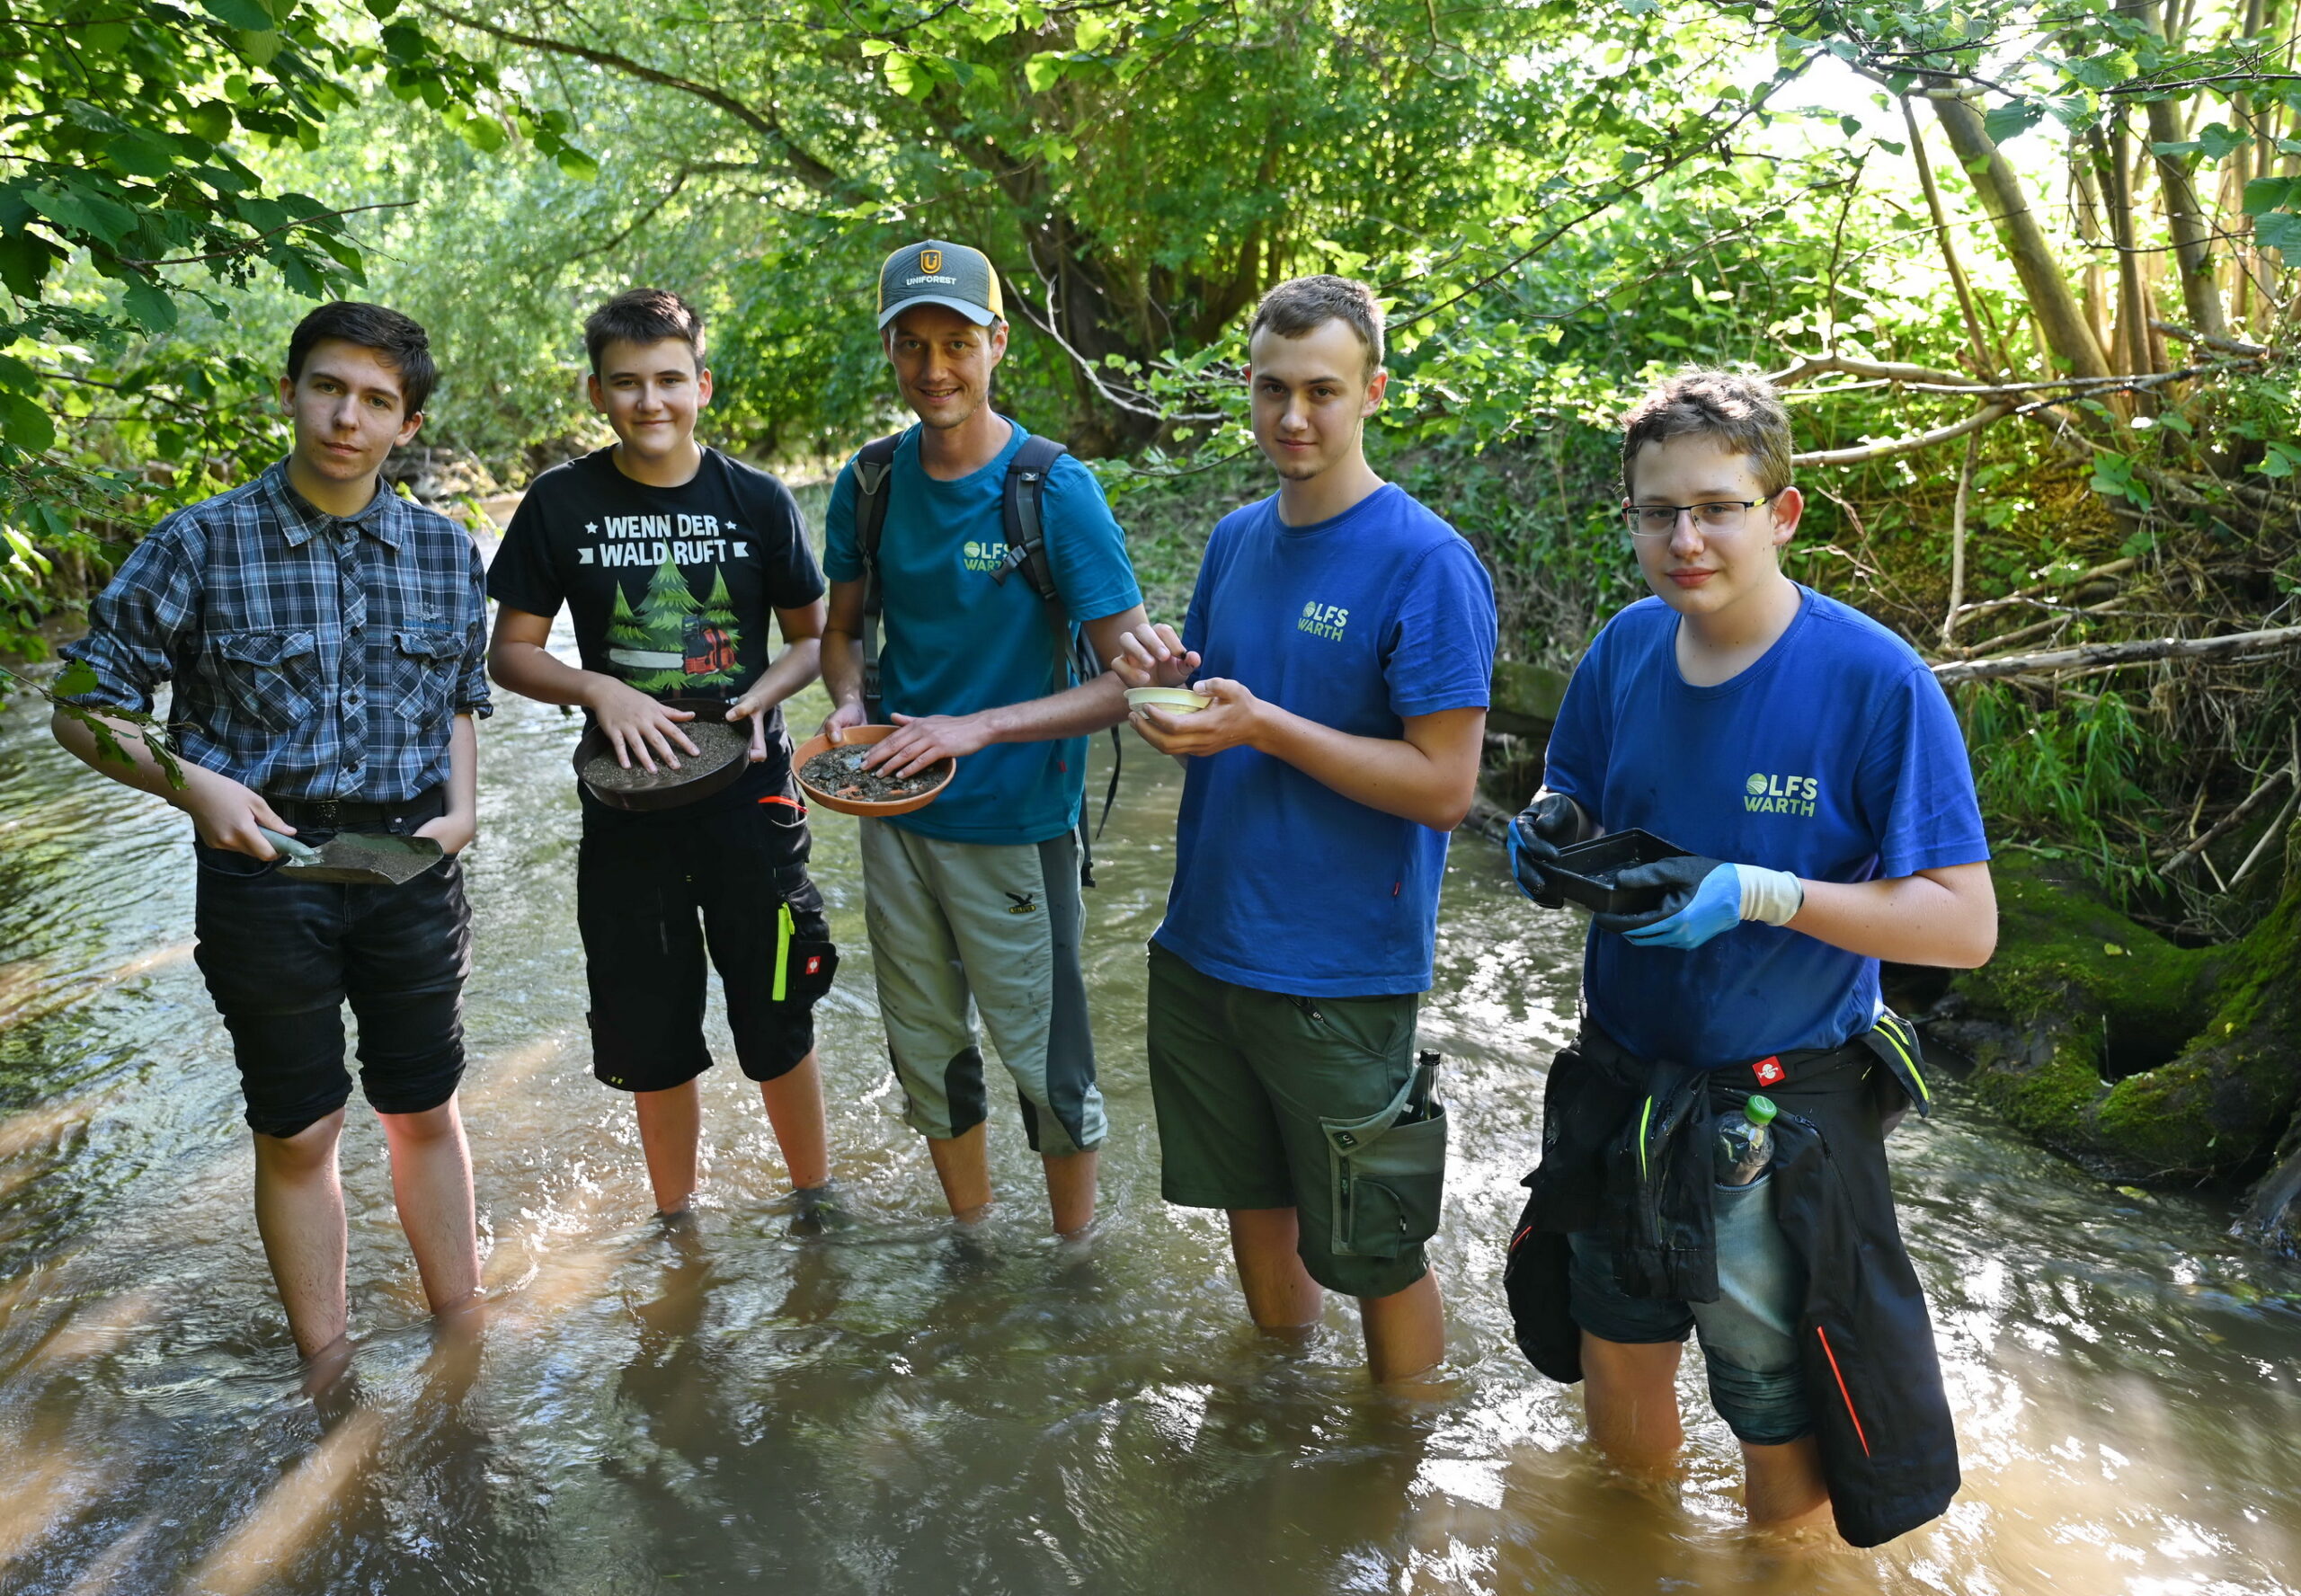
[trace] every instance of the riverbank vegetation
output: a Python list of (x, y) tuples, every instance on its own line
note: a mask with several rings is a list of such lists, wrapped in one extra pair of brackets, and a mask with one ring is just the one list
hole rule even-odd
[[(893, 416), (867, 320), (876, 259), (921, 232), (979, 242), (1002, 264), (1016, 335), (1002, 403), (1095, 458), (1132, 529), (1154, 603), (1176, 610), (1212, 517), (1261, 491), (1242, 430), (1240, 330), (1261, 288), (1306, 270), (1370, 276), (1391, 303), (1394, 381), (1374, 448), (1384, 468), (1462, 527), (1497, 573), (1521, 742), (1497, 745), (1499, 785), (1531, 779), (1545, 695), (1637, 581), (1605, 513), (1617, 493), (1611, 419), (1657, 368), (1708, 360), (1774, 372), (1795, 409), (1810, 509), (1792, 572), (1893, 625), (1951, 679), (2000, 848), (2024, 862), (2010, 897), (2006, 956), (1951, 995), (1968, 1018), (2030, 1040), (1984, 1061), (2043, 1053), (2067, 1079), (2001, 1098), (2048, 1139), (2132, 1175), (2250, 1177), (2270, 1161), (2301, 1088), (2301, 1042), (2289, 1005), (2301, 890), (2293, 595), (2300, 586), (2301, 97), (2295, 0), (1994, 0), (1968, 5), (1627, 0), (1615, 4), (859, 4), (237, 0), (33, 0), (1, 17), (0, 270), (10, 338), (0, 373), (0, 643), (25, 650), (157, 513), (235, 480), (281, 447), (264, 393), (285, 331), (315, 295), (360, 293), (402, 306), (431, 327), (445, 379), (408, 471), (416, 491), (452, 506), (594, 442), (574, 325), (589, 304), (641, 279), (688, 293), (712, 316), (717, 440), (789, 469), (815, 472)], [(2227, 1122), (2137, 1104), (2184, 1059), (2203, 1101), (2256, 1104)], [(2153, 1116), (2195, 1126), (2180, 1146), (2107, 1130)], [(2154, 956), (2197, 979), (2128, 981)], [(2082, 1041), (2130, 1024), (2157, 1042)]]

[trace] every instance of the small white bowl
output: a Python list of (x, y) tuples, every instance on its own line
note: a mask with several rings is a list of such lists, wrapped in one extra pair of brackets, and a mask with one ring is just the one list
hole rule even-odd
[(1207, 707), (1214, 701), (1210, 697), (1186, 689), (1148, 687), (1127, 689), (1124, 695), (1130, 708), (1154, 705), (1171, 714), (1194, 714)]

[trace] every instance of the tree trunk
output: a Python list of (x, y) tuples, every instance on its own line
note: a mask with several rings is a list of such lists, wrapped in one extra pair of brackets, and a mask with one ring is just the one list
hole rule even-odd
[[(1907, 94), (1898, 97), (1912, 154), (1934, 226), (1936, 239), (1965, 320), (1976, 376), (1986, 382), (2001, 374), (2000, 361), (1992, 359), (1977, 306), (1961, 261), (1923, 140), (1923, 133)], [(2008, 365), (2002, 368), (2002, 375), (2012, 377), (2012, 368)]]
[[(2142, 283), (2135, 220), (2130, 140), (2120, 113), (2113, 135), (2105, 137), (2095, 129), (2095, 146), (2104, 180), (2104, 194), (2117, 253), (2119, 303), (2117, 334), (2110, 356), (2119, 371), (2137, 375), (2153, 371), (2148, 332), (2149, 311)], [(2137, 394), (2136, 402), (2148, 397)]]
[[(2226, 337), (2227, 328), (2210, 253), (2211, 225), (2198, 197), (2184, 156), (2158, 155), (2156, 161), (2185, 305), (2192, 330), (2211, 336)], [(2179, 115), (2172, 101), (2161, 99), (2146, 105), (2148, 124), (2152, 143), (2180, 142)]]
[(2113, 320), (2105, 271), (2096, 249), (2109, 235), (2090, 153), (2082, 138), (2072, 133), (2067, 147), (2067, 167), (2073, 217), (2078, 239), (2089, 248), (2082, 276), (2082, 304), (2085, 321), (2101, 347), (2111, 350)]
[(1980, 113), (1964, 99), (1943, 97), (1929, 99), (1953, 149), (1993, 217), (1999, 238), (2013, 263), (2053, 359), (2074, 376), (2105, 378), (2112, 374), (2107, 357), (2089, 324), (2015, 173), (1986, 131)]

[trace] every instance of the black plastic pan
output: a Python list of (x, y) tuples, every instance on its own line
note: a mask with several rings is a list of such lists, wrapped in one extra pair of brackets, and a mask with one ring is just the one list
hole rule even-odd
[(1562, 849), (1555, 860), (1537, 861), (1546, 883), (1564, 898), (1595, 912), (1621, 914), (1643, 912), (1659, 906), (1665, 893), (1660, 888), (1622, 889), (1615, 884), (1621, 873), (1634, 866), (1688, 856), (1688, 851), (1638, 828), (1612, 833)]
[[(636, 811), (658, 811), (691, 803), (725, 789), (747, 768), (749, 728), (743, 723), (744, 736), (720, 749), (716, 758), (679, 754), (679, 769), (662, 767), (642, 785), (615, 788), (582, 782), (585, 790), (601, 802), (614, 808)], [(728, 702), (701, 697), (671, 697), (662, 700), (667, 708), (692, 712), (697, 719), (689, 725), (707, 722), (724, 723)], [(610, 746), (603, 732), (592, 725), (580, 740), (571, 761), (580, 781), (593, 758), (608, 751)]]

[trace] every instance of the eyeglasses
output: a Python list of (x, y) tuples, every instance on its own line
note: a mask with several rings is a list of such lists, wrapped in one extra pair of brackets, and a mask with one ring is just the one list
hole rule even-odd
[(1616, 513), (1626, 533), (1633, 538), (1667, 538), (1675, 534), (1680, 515), (1689, 515), (1697, 528), (1705, 533), (1730, 533), (1743, 528), (1747, 512), (1772, 501), (1769, 498), (1752, 501), (1719, 501), (1690, 505), (1624, 505)]

